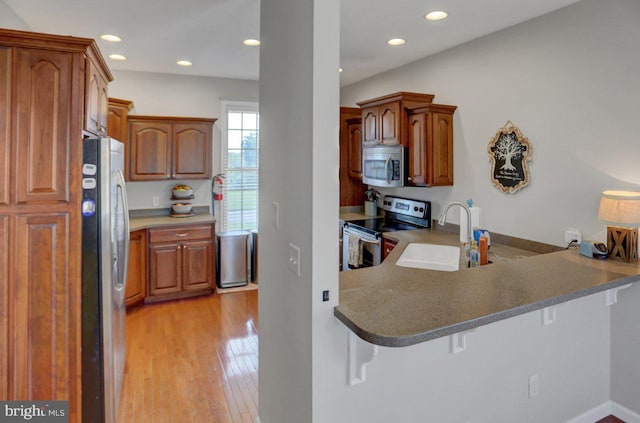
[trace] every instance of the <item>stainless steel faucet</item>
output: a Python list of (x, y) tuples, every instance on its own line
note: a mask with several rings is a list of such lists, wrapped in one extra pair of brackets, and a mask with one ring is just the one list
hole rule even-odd
[(441, 214), (438, 221), (439, 225), (444, 225), (446, 221), (446, 216), (448, 211), (450, 207), (455, 205), (459, 206), (465, 210), (467, 218), (467, 243), (465, 247), (465, 257), (467, 261), (467, 265), (470, 266), (470, 252), (472, 241), (473, 234), (472, 231), (471, 212), (468, 206), (462, 202), (454, 201), (446, 205)]

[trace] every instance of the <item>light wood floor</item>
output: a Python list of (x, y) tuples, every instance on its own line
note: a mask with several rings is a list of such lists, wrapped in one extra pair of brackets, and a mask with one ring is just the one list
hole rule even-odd
[(166, 422), (240, 423), (253, 423), (258, 407), (258, 291), (247, 291), (141, 306), (128, 311), (127, 322), (127, 357), (118, 423)]

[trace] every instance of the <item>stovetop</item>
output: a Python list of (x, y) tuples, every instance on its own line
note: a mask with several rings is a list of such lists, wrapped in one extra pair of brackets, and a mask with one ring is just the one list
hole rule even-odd
[(347, 222), (346, 227), (355, 229), (378, 237), (384, 232), (390, 232), (402, 230), (411, 230), (429, 228), (431, 227), (431, 205), (429, 201), (415, 200), (389, 196), (384, 196), (382, 208), (385, 210), (385, 217), (381, 218), (370, 218), (351, 221)]

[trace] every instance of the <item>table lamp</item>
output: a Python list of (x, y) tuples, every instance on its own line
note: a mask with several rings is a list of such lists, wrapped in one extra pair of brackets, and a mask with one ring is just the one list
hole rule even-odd
[(640, 226), (640, 192), (618, 191), (604, 191), (601, 195), (598, 214), (598, 220), (603, 223), (607, 224), (607, 245), (609, 258), (625, 262), (633, 263), (637, 262), (638, 256), (638, 226)]

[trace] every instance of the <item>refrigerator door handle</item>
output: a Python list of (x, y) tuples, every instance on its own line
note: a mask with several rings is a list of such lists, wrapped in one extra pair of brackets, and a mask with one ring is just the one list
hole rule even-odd
[(122, 260), (121, 284), (119, 284), (120, 289), (125, 290), (127, 277), (129, 257), (130, 239), (129, 232), (130, 228), (129, 224), (128, 205), (124, 175), (121, 169), (116, 169), (116, 185), (119, 196), (119, 204), (122, 208), (122, 215), (124, 218), (124, 224), (118, 237), (122, 236), (124, 243), (124, 253), (121, 262)]

